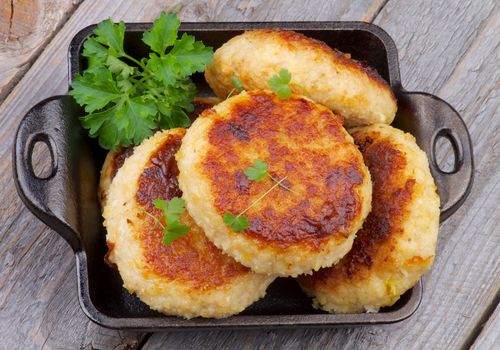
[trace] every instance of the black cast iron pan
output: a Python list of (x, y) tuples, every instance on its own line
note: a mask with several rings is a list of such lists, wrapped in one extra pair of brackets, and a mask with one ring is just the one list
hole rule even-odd
[[(395, 305), (376, 314), (353, 314), (341, 315), (329, 314), (313, 309), (309, 300), (292, 279), (278, 279), (268, 288), (268, 295), (240, 314), (226, 319), (197, 319), (186, 320), (176, 317), (165, 316), (151, 310), (137, 298), (124, 290), (119, 274), (105, 264), (103, 258), (106, 251), (105, 236), (97, 196), (99, 173), (105, 154), (80, 126), (78, 117), (84, 113), (69, 96), (55, 96), (39, 103), (30, 110), (21, 122), (15, 138), (13, 161), (15, 182), (21, 199), (35, 215), (63, 237), (75, 252), (77, 271), (79, 300), (84, 313), (96, 323), (113, 328), (145, 330), (231, 328), (323, 327), (398, 322), (408, 317), (418, 308), (422, 295), (422, 283), (418, 284), (404, 295)], [(194, 35), (215, 49), (233, 36), (245, 30), (259, 28), (280, 28), (298, 31), (324, 42), (375, 68), (390, 84), (398, 98), (398, 113), (393, 125), (415, 135), (418, 143), (429, 157), (431, 170), (439, 190), (442, 205), (441, 222), (447, 218), (460, 207), (470, 190), (473, 177), (473, 159), (471, 141), (466, 127), (459, 115), (451, 106), (437, 97), (424, 93), (406, 91), (401, 87), (396, 46), (388, 34), (375, 25), (358, 22), (276, 22), (272, 23), (183, 23), (180, 29)], [(83, 43), (95, 27), (90, 25), (75, 36), (69, 48), (69, 66), (71, 78), (84, 68), (84, 62), (80, 56)], [(52, 169), (49, 175), (40, 179), (35, 174), (31, 160), (34, 146), (38, 142), (44, 142), (50, 151)], [(150, 23), (127, 24), (125, 44), (127, 50), (137, 55), (146, 55), (146, 47), (141, 41), (142, 32), (150, 28)], [(453, 147), (455, 160), (453, 170), (445, 172), (437, 165), (435, 151), (437, 140), (442, 137), (447, 138)], [(210, 94), (202, 76), (194, 76), (201, 95)]]

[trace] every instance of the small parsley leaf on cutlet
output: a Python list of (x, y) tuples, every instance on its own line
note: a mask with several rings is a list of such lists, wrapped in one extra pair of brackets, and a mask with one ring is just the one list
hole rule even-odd
[(251, 180), (258, 182), (265, 178), (268, 174), (268, 165), (267, 163), (257, 159), (254, 163), (253, 166), (248, 167), (244, 172), (244, 173), (250, 181)]
[(182, 238), (183, 237), (189, 232), (190, 228), (189, 226), (181, 224), (177, 221), (172, 221), (168, 226), (164, 228), (164, 233), (163, 242), (166, 246), (167, 245), (173, 241), (178, 238)]
[(290, 72), (286, 69), (282, 68), (278, 75), (274, 75), (270, 78), (268, 82), (270, 89), (276, 93), (280, 99), (285, 99), (291, 96), (292, 94), (289, 84), (291, 80), (291, 76)]
[(250, 226), (248, 218), (242, 215), (235, 216), (235, 215), (229, 212), (225, 212), (223, 218), (224, 223), (225, 223), (230, 226), (234, 232), (240, 232), (246, 229)]
[(163, 234), (164, 232), (163, 243), (168, 244), (174, 240), (185, 236), (189, 232), (190, 228), (189, 226), (180, 223), (180, 218), (181, 214), (185, 211), (185, 201), (181, 198), (177, 197), (173, 197), (170, 201), (166, 201), (161, 199), (156, 199), (154, 202), (155, 207), (162, 211), (165, 219), (166, 225), (161, 224), (161, 221), (157, 220), (163, 227)]

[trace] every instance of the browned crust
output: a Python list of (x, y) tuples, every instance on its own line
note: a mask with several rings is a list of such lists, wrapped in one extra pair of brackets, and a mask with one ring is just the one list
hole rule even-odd
[(382, 270), (386, 266), (390, 267), (394, 264), (391, 252), (395, 249), (397, 239), (403, 232), (403, 226), (414, 191), (415, 179), (408, 179), (404, 174), (406, 163), (405, 154), (400, 151), (397, 146), (387, 139), (378, 140), (379, 133), (374, 132), (369, 135), (361, 133), (354, 133), (353, 136), (371, 173), (373, 185), (372, 210), (365, 222), (362, 229), (358, 232), (351, 251), (337, 264), (333, 267), (322, 269), (311, 276), (301, 276), (301, 284), (308, 289), (315, 289), (317, 285), (327, 284), (331, 290), (342, 285), (345, 280), (361, 280), (369, 277), (373, 265)]
[[(341, 120), (328, 109), (296, 95), (282, 101), (273, 93), (262, 91), (248, 92), (248, 98), (233, 105), (229, 113), (229, 118), (218, 118), (213, 110), (205, 111), (202, 116), (212, 115), (216, 119), (209, 132), (209, 147), (201, 167), (204, 174), (210, 181), (216, 209), (222, 216), (226, 211), (237, 215), (274, 184), (270, 178), (257, 182), (249, 181), (243, 171), (257, 159), (267, 162), (272, 176), (279, 180), (287, 175), (286, 185), (298, 193), (293, 193), (279, 187), (245, 214), (252, 225), (242, 233), (267, 246), (274, 245), (283, 250), (292, 244), (301, 244), (312, 250), (320, 248), (325, 240), (333, 237), (343, 242), (349, 235), (352, 224), (361, 214), (361, 199), (358, 192), (364, 178), (362, 158), (342, 126)], [(324, 153), (330, 150), (322, 147), (315, 149), (306, 146), (318, 140), (327, 140), (332, 152), (337, 150), (344, 153), (338, 160)]]
[[(208, 290), (226, 284), (234, 278), (247, 274), (250, 270), (223, 253), (208, 240), (201, 229), (197, 226), (189, 215), (183, 215), (182, 222), (191, 228), (188, 234), (184, 237), (177, 239), (166, 245), (162, 243), (163, 233), (158, 224), (150, 217), (145, 218), (146, 222), (145, 227), (142, 231), (141, 237), (145, 258), (150, 270), (161, 276), (178, 282), (185, 281), (195, 289), (202, 290)], [(155, 210), (155, 215), (160, 216), (159, 212)]]
[(112, 180), (115, 176), (118, 170), (122, 166), (125, 161), (133, 152), (133, 146), (125, 147), (120, 146), (116, 152), (113, 155), (112, 161), (110, 167), (111, 165), (111, 178)]
[[(185, 212), (182, 218), (182, 223), (188, 225), (191, 229), (186, 236), (175, 240), (167, 245), (163, 244), (163, 230), (154, 219), (144, 213), (139, 218), (142, 223), (137, 235), (141, 242), (148, 270), (165, 278), (177, 281), (187, 281), (194, 289), (207, 290), (222, 285), (233, 278), (248, 273), (249, 269), (241, 265), (218, 250), (205, 236), (203, 232)], [(150, 158), (149, 165), (145, 168), (138, 181), (139, 188), (136, 194), (136, 201), (145, 210), (158, 218), (162, 218), (162, 212), (154, 207), (154, 199), (170, 200), (174, 196), (180, 197), (182, 193), (178, 187), (177, 179), (178, 171), (174, 156), (180, 146), (185, 131), (168, 137)]]
[(158, 198), (168, 200), (174, 197), (181, 197), (182, 193), (179, 188), (177, 179), (179, 172), (175, 158), (175, 155), (181, 145), (182, 137), (186, 134), (184, 129), (182, 132), (168, 136), (160, 147), (151, 155), (147, 165), (140, 176), (138, 182), (138, 189), (136, 195), (136, 200), (139, 205), (143, 206), (147, 211), (154, 211), (154, 200)]

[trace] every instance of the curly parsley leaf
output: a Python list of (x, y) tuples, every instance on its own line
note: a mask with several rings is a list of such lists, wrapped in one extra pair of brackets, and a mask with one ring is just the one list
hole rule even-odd
[(185, 33), (181, 36), (181, 39), (176, 41), (175, 44), (169, 54), (173, 58), (174, 66), (181, 77), (186, 77), (191, 75), (196, 72), (203, 72), (206, 65), (212, 61), (213, 52), (211, 47), (207, 47), (200, 41), (195, 41), (194, 37)]
[(177, 37), (177, 32), (180, 25), (180, 22), (175, 14), (171, 13), (167, 14), (162, 12), (159, 18), (154, 21), (151, 31), (144, 33), (143, 38), (143, 42), (147, 44), (152, 50), (162, 56), (165, 52), (166, 48), (173, 45)]
[(134, 144), (137, 144), (152, 134), (152, 130), (155, 129), (156, 125), (154, 118), (157, 112), (156, 107), (151, 101), (144, 101), (142, 97), (139, 96), (134, 98), (126, 99), (122, 108), (118, 111), (116, 117), (125, 123), (125, 127), (127, 139), (132, 140)]
[(88, 115), (81, 117), (82, 126), (89, 130), (89, 136), (98, 138), (99, 144), (105, 149), (115, 149), (120, 145), (125, 146), (138, 143), (151, 135), (155, 129), (164, 128), (186, 127), (191, 124), (187, 114), (193, 110), (192, 103), (197, 89), (189, 77), (196, 72), (203, 72), (206, 65), (212, 61), (213, 50), (186, 33), (177, 38), (180, 23), (175, 14), (162, 13), (154, 23), (150, 31), (144, 33), (143, 40), (151, 49), (150, 57), (134, 58), (125, 52), (123, 44), (125, 26), (123, 22), (116, 24), (108, 19), (98, 24), (92, 37), (88, 38), (84, 44), (83, 56), (87, 58), (87, 69), (81, 74), (75, 77), (71, 87), (70, 93), (79, 105), (83, 106)]
[(99, 135), (99, 142), (102, 147), (108, 149), (115, 149), (120, 145), (127, 146), (133, 143), (137, 143), (149, 136), (156, 125), (153, 119), (156, 113), (156, 107), (150, 102), (145, 102), (141, 97), (129, 98), (125, 96), (115, 105), (105, 110), (84, 116), (81, 121), (83, 126), (89, 130), (89, 135), (92, 137)]
[[(122, 130), (121, 132), (116, 129), (112, 119), (116, 112), (116, 110), (121, 106), (115, 105), (107, 109), (99, 112), (89, 114), (82, 118), (81, 122), (83, 127), (89, 129), (89, 134), (91, 137), (95, 137), (99, 136), (99, 142), (102, 148), (111, 149), (120, 143), (120, 140), (125, 137)], [(127, 146), (130, 144), (122, 144), (123, 146)]]
[(165, 217), (167, 224), (171, 222), (178, 221), (180, 220), (180, 216), (185, 210), (185, 201), (181, 198), (177, 197), (173, 197), (167, 204), (166, 200), (156, 199), (154, 203), (156, 207), (164, 212)]
[(104, 45), (108, 47), (110, 52), (113, 56), (120, 57), (126, 55), (123, 47), (124, 36), (125, 30), (125, 25), (123, 21), (119, 22), (118, 24), (114, 24), (110, 18), (99, 23), (94, 31), (95, 36), (96, 34), (95, 40)]
[(124, 79), (133, 74), (134, 72), (134, 67), (130, 66), (119, 59), (113, 56), (108, 56), (106, 60), (106, 64), (111, 72), (112, 73), (117, 75)]
[(235, 216), (235, 215), (229, 212), (225, 212), (223, 218), (224, 223), (225, 223), (230, 226), (234, 232), (240, 232), (246, 229), (250, 226), (248, 218), (242, 215)]
[(285, 99), (291, 96), (292, 92), (290, 88), (289, 84), (291, 80), (291, 74), (286, 68), (282, 68), (278, 75), (274, 75), (268, 80), (268, 84), (271, 90), (275, 92), (279, 97), (281, 99)]
[(180, 40), (176, 40), (171, 50), (168, 54), (160, 54), (159, 56), (154, 53), (150, 55), (150, 59), (147, 66), (157, 75), (159, 79), (167, 85), (173, 85), (178, 79), (182, 79), (190, 76), (196, 72), (203, 72), (206, 64), (211, 63), (212, 53), (211, 47), (205, 47), (203, 43), (199, 41), (195, 41), (194, 37), (184, 33)]
[(189, 226), (180, 223), (180, 216), (185, 210), (185, 202), (182, 198), (174, 197), (169, 201), (162, 200), (157, 198), (154, 202), (155, 207), (162, 210), (166, 222), (166, 226), (163, 226), (163, 230), (164, 234), (163, 243), (168, 244), (174, 240), (185, 236), (189, 232), (190, 228)]
[(174, 67), (174, 60), (172, 56), (160, 57), (154, 54), (151, 54), (147, 66), (156, 76), (156, 78), (168, 86), (175, 84), (178, 78), (177, 70)]
[(96, 69), (86, 71), (73, 82), (70, 93), (75, 99), (79, 105), (84, 106), (86, 112), (90, 113), (103, 108), (109, 104), (120, 99), (121, 93), (111, 72), (104, 68), (94, 68)]
[(247, 168), (244, 172), (244, 173), (250, 181), (251, 180), (258, 182), (265, 178), (268, 174), (268, 165), (267, 163), (260, 160), (255, 160), (253, 166)]
[(108, 49), (97, 41), (96, 39), (91, 37), (84, 42), (82, 56), (86, 57), (88, 62), (88, 68), (90, 69), (94, 67), (100, 67), (104, 66), (108, 56)]
[(158, 124), (160, 128), (165, 129), (177, 127), (188, 127), (191, 122), (186, 112), (190, 112), (193, 111), (193, 107), (192, 102), (196, 93), (196, 86), (189, 80), (185, 80), (177, 83), (177, 86), (169, 86), (164, 90), (165, 94), (169, 98), (163, 97), (157, 100), (157, 107), (160, 113), (159, 122)]
[(191, 122), (191, 121), (188, 116), (183, 110), (179, 109), (172, 109), (169, 115), (169, 119), (173, 125), (178, 125), (178, 126), (186, 128), (190, 126)]

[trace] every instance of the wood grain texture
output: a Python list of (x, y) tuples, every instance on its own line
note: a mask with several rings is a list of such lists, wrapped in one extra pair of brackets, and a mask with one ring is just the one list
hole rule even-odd
[(483, 326), (480, 334), (470, 349), (476, 350), (480, 350), (493, 349), (500, 344), (500, 304), (496, 309), (491, 317), (485, 325)]
[[(476, 177), (471, 195), (462, 208), (441, 226), (438, 247), (438, 253), (434, 267), (424, 278), (424, 295), (421, 307), (412, 317), (400, 323), (391, 325), (327, 330), (288, 330), (213, 332), (209, 333), (155, 334), (149, 339), (144, 348), (149, 350), (170, 347), (178, 349), (217, 349), (234, 348), (265, 349), (269, 348), (300, 349), (350, 348), (451, 349), (466, 348), (474, 341), (482, 322), (488, 319), (492, 304), (497, 303), (500, 286), (500, 262), (498, 251), (500, 236), (498, 203), (500, 198), (498, 158), (499, 154), (500, 102), (499, 90), (500, 73), (498, 66), (500, 51), (498, 39), (500, 35), (499, 11), (495, 1), (471, 2), (398, 1), (390, 0), (375, 21), (394, 38), (399, 48), (403, 82), (406, 88), (434, 93), (451, 103), (463, 116), (469, 128), (474, 146)], [(498, 322), (495, 317), (489, 324), (493, 327), (484, 343), (487, 350), (500, 331)]]
[[(141, 1), (86, 0), (78, 8), (52, 40), (46, 45), (38, 58), (0, 106), (0, 199), (0, 296), (0, 349), (133, 349), (140, 345), (143, 334), (131, 332), (120, 332), (99, 327), (88, 320), (79, 307), (76, 294), (76, 277), (73, 254), (70, 249), (56, 233), (47, 228), (24, 207), (17, 195), (12, 178), (11, 151), (14, 131), (24, 115), (34, 104), (47, 97), (67, 93), (67, 48), (72, 37), (83, 27), (109, 17), (116, 20), (133, 21), (150, 21), (158, 16), (160, 11), (173, 8), (181, 2)], [(278, 13), (283, 5), (278, 1), (257, 2), (245, 5), (238, 1), (208, 1), (208, 8), (212, 11), (205, 11), (205, 1), (187, 1), (180, 14), (181, 19), (189, 21), (204, 20), (216, 21), (249, 20), (253, 15), (278, 20), (361, 19), (377, 12), (380, 1), (326, 1), (314, 1), (315, 6), (299, 7), (300, 11), (291, 9), (284, 13)], [(212, 333), (203, 333), (208, 337)]]
[(456, 67), (473, 43), (478, 41), (478, 37), (484, 28), (491, 14), (498, 11), (499, 3), (493, 0), (479, 1), (471, 1), (451, 0), (443, 1), (421, 0), (417, 1), (407, 0), (390, 0), (379, 14), (374, 22), (379, 25), (391, 35), (397, 46), (401, 64), (401, 73), (403, 86), (410, 91), (420, 91), (437, 92), (444, 82), (449, 79)]
[(54, 0), (50, 1), (36, 0), (1, 0), (0, 5), (0, 103), (30, 66), (32, 62), (76, 7), (80, 0)]
[(206, 22), (213, 21), (317, 21), (340, 20), (357, 20), (370, 21), (385, 3), (385, 0), (327, 1), (317, 1), (291, 0), (283, 1), (249, 0), (236, 1), (232, 0), (221, 0), (213, 1), (174, 1), (174, 6), (185, 4), (180, 12), (180, 16), (190, 21)]

